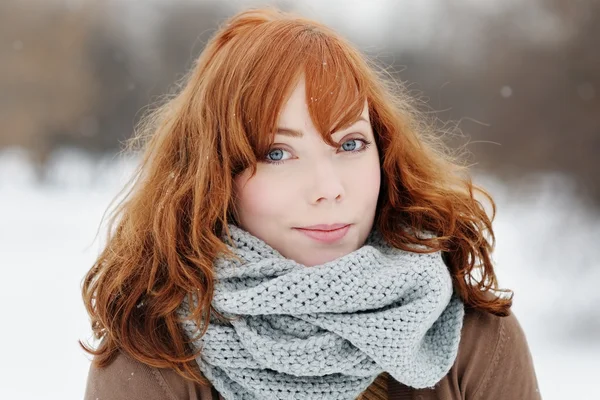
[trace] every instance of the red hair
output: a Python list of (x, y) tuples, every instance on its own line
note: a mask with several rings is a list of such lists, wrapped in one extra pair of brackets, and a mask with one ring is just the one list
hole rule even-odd
[[(199, 326), (208, 326), (214, 285), (212, 264), (217, 254), (231, 255), (220, 238), (227, 230), (227, 223), (236, 221), (232, 192), (234, 176), (264, 159), (272, 143), (280, 110), (301, 76), (305, 77), (307, 102), (312, 120), (326, 142), (333, 145), (330, 134), (358, 120), (366, 99), (381, 161), (382, 184), (374, 223), (391, 245), (412, 251), (415, 244), (427, 245), (434, 250), (442, 250), (456, 290), (467, 305), (501, 316), (508, 314), (512, 299), (489, 295), (489, 290), (499, 290), (491, 259), (494, 242), (492, 222), (496, 207), (488, 193), (472, 184), (465, 167), (449, 157), (442, 142), (401, 86), (393, 83), (349, 43), (323, 24), (274, 9), (244, 11), (228, 20), (208, 43), (176, 95), (144, 119), (129, 146), (142, 145), (142, 158), (127, 195), (111, 215), (107, 244), (83, 281), (82, 293), (96, 339), (102, 339), (95, 350), (80, 342), (98, 366), (107, 365), (120, 350), (151, 366), (173, 368), (184, 377), (207, 384), (194, 361), (195, 357), (179, 327), (175, 311), (186, 296), (195, 291), (199, 300), (193, 315)], [(491, 203), (493, 216), (488, 216), (476, 193)], [(413, 234), (421, 229), (435, 233), (435, 238), (423, 239)]]

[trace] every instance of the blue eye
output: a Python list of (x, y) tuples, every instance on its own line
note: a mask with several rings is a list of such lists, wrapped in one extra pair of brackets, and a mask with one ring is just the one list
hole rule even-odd
[(265, 161), (269, 163), (275, 164), (279, 164), (284, 162), (287, 159), (283, 159), (284, 155), (287, 151), (279, 148), (274, 148), (268, 153)]
[(357, 140), (355, 139), (351, 139), (342, 144), (342, 148), (347, 151), (353, 151), (356, 149), (357, 145)]
[[(366, 150), (366, 149), (370, 144), (371, 143), (363, 139), (354, 138), (356, 139), (351, 139), (343, 143), (341, 147), (344, 151), (351, 152), (360, 152)], [(357, 149), (357, 143), (361, 143), (363, 145)]]
[(268, 157), (273, 161), (280, 161), (283, 156), (283, 151), (280, 149), (275, 149), (268, 154)]

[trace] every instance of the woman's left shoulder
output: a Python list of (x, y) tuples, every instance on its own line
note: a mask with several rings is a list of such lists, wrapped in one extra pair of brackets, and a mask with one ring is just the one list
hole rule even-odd
[[(431, 389), (410, 389), (409, 396), (399, 396), (396, 398), (440, 399), (506, 399), (539, 400), (541, 397), (531, 355), (525, 333), (512, 309), (507, 316), (501, 317), (473, 308), (466, 308), (457, 357), (448, 374)], [(404, 393), (407, 388), (401, 389), (402, 384), (392, 383), (398, 386), (398, 393)]]
[(541, 399), (531, 354), (525, 333), (512, 308), (507, 316), (502, 317), (480, 310), (468, 307), (465, 311), (465, 316), (457, 359), (449, 375), (457, 379), (461, 384), (464, 398), (504, 399), (508, 398), (521, 399)]

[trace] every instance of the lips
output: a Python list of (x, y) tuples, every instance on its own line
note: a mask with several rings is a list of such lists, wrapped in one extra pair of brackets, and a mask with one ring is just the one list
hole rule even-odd
[(322, 224), (310, 226), (299, 228), (298, 229), (312, 230), (329, 231), (339, 229), (348, 225), (350, 225), (346, 223), (338, 223), (334, 224)]
[(330, 244), (334, 243), (342, 239), (346, 234), (350, 228), (352, 224), (334, 224), (328, 225), (322, 224), (303, 228), (295, 228), (295, 229), (314, 240), (325, 243)]

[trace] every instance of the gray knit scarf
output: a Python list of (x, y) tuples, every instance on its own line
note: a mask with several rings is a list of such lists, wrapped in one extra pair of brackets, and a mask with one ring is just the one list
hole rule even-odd
[[(214, 264), (216, 274), (213, 307), (226, 316), (239, 318), (228, 324), (213, 317), (205, 335), (198, 339), (198, 327), (191, 321), (181, 322), (185, 335), (196, 338), (193, 343), (195, 350), (203, 349), (197, 361), (202, 372), (226, 400), (286, 399), (355, 399), (384, 371), (403, 384), (417, 388), (431, 387), (447, 374), (457, 355), (464, 313), (463, 303), (454, 292), (450, 275), (439, 252), (426, 254), (404, 251), (389, 246), (376, 231), (371, 232), (364, 246), (335, 260), (318, 266), (308, 267), (286, 258), (261, 240), (236, 226), (229, 225), (233, 242), (225, 241), (243, 261), (218, 258)], [(179, 317), (189, 315), (189, 304), (186, 299), (178, 310)]]

